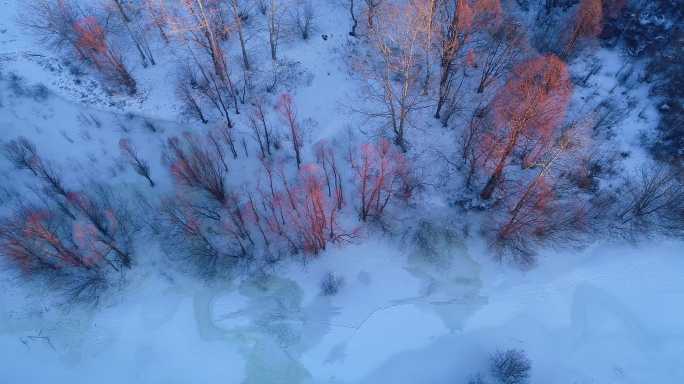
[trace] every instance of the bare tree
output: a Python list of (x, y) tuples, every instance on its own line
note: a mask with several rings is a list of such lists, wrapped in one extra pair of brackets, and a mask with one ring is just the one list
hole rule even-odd
[(635, 177), (627, 180), (619, 195), (615, 197), (617, 203), (617, 222), (614, 224), (619, 232), (628, 237), (632, 237), (639, 233), (643, 234), (651, 231), (681, 236), (684, 232), (684, 185), (681, 178), (674, 170), (661, 166), (649, 168), (644, 167)]
[(111, 0), (115, 5), (124, 22), (126, 22), (127, 23), (131, 21), (130, 17), (128, 16), (128, 12), (126, 9), (126, 3), (122, 0)]
[(201, 106), (199, 96), (195, 95), (198, 85), (197, 80), (192, 70), (189, 66), (183, 66), (179, 75), (176, 84), (176, 95), (180, 100), (184, 108), (184, 112), (188, 115), (200, 121), (204, 124), (208, 124), (208, 120)]
[(263, 103), (259, 98), (256, 102), (251, 114), (249, 116), (249, 120), (253, 138), (257, 141), (263, 158), (271, 157), (271, 149), (273, 145), (272, 140), (273, 134), (271, 128), (267, 122), (266, 119), (263, 108)]
[(336, 209), (341, 210), (344, 203), (344, 196), (343, 181), (341, 171), (339, 168), (337, 156), (332, 144), (322, 140), (315, 145), (315, 151), (316, 161), (323, 171), (327, 188), (327, 193), (329, 197), (335, 196), (335, 200), (337, 204)]
[(233, 127), (233, 122), (230, 116), (230, 109), (231, 97), (237, 113), (238, 106), (236, 92), (231, 88), (232, 83), (223, 80), (212, 72), (207, 70), (196, 57), (195, 65), (196, 71), (191, 70), (186, 72), (186, 76), (191, 79), (191, 83), (206, 102), (208, 102), (225, 121), (229, 127)]
[(6, 158), (18, 169), (25, 169), (31, 171), (35, 176), (39, 176), (39, 159), (35, 145), (25, 137), (22, 136), (10, 141), (3, 146), (3, 152)]
[(233, 24), (238, 33), (243, 60), (243, 63), (245, 70), (250, 70), (250, 66), (246, 48), (245, 43), (245, 32), (243, 26), (243, 14), (241, 9), (239, 0), (230, 0), (230, 5), (233, 16)]
[(124, 156), (136, 173), (143, 177), (147, 180), (151, 187), (155, 187), (155, 184), (151, 177), (150, 172), (150, 168), (149, 163), (140, 156), (135, 147), (131, 144), (129, 140), (125, 139), (121, 139), (119, 142), (119, 147), (122, 154)]
[(281, 30), (282, 12), (280, 8), (280, 0), (270, 0), (270, 5), (268, 9), (268, 27), (269, 43), (271, 58), (273, 62), (277, 61), (277, 53), (281, 37)]
[(59, 48), (71, 47), (77, 51), (81, 57), (85, 57), (85, 54), (77, 44), (78, 37), (74, 27), (82, 15), (81, 9), (71, 1), (65, 0), (56, 1), (50, 0), (37, 0), (25, 4), (26, 10), (19, 19), (20, 23), (38, 35), (42, 42), (51, 46)]
[(170, 15), (164, 0), (143, 0), (143, 5), (147, 13), (151, 23), (157, 28), (163, 40), (167, 43), (170, 41), (167, 30), (169, 27), (169, 23)]
[(225, 26), (219, 2), (209, 2), (206, 0), (189, 0), (182, 2), (189, 15), (188, 18), (175, 20), (173, 26), (178, 35), (183, 36), (194, 43), (201, 50), (209, 55), (213, 64), (215, 75), (222, 81), (227, 81), (229, 78), (229, 67), (224, 54), (220, 39), (224, 31)]
[(358, 20), (356, 16), (355, 9), (355, 0), (348, 0), (349, 4), (349, 8), (350, 16), (352, 20), (352, 25), (351, 29), (349, 33), (350, 36), (355, 37), (357, 36), (356, 31), (356, 30), (358, 26)]
[(484, 134), (488, 129), (487, 125), (490, 121), (486, 119), (487, 109), (479, 105), (472, 111), (468, 124), (459, 137), (460, 152), (462, 165), (466, 168), (465, 184), (466, 188), (470, 189), (479, 166), (486, 164), (492, 153), (485, 151), (480, 151), (478, 146), (482, 139)]
[(377, 12), (382, 4), (383, 4), (384, 0), (363, 0), (366, 4), (367, 27), (370, 30), (374, 28), (374, 20), (376, 16)]
[(358, 70), (366, 80), (365, 89), (367, 96), (375, 103), (382, 106), (382, 111), (365, 111), (370, 117), (385, 118), (393, 133), (395, 143), (405, 152), (407, 149), (406, 132), (411, 114), (420, 107), (420, 92), (418, 61), (419, 61), (420, 35), (419, 29), (413, 24), (418, 21), (416, 10), (413, 6), (394, 6), (385, 8), (382, 16), (378, 18), (371, 32), (370, 38), (374, 48), (379, 55), (379, 62), (364, 66), (359, 64)]
[(520, 25), (512, 21), (507, 21), (501, 25), (488, 36), (484, 44), (482, 51), (481, 70), (477, 93), (483, 93), (485, 88), (508, 72), (517, 59), (521, 52), (524, 37)]
[[(148, 62), (152, 65), (156, 65), (156, 63), (150, 46), (146, 36), (147, 32), (139, 20), (139, 10), (134, 10), (134, 12), (129, 12), (128, 9), (130, 4), (126, 3), (121, 0), (110, 0), (115, 3), (118, 13), (122, 19), (124, 28), (133, 42), (141, 58), (143, 67), (148, 67)], [(133, 17), (129, 16), (132, 14), (136, 15)]]
[(4, 149), (4, 156), (18, 169), (25, 169), (30, 171), (33, 175), (37, 177), (54, 193), (64, 197), (68, 197), (68, 192), (57, 169), (48, 162), (44, 161), (39, 155), (34, 144), (24, 137), (20, 137), (5, 144)]
[(225, 237), (221, 223), (222, 213), (220, 209), (209, 205), (194, 202), (182, 196), (173, 199), (169, 199), (164, 202), (163, 212), (169, 226), (166, 241), (174, 253), (180, 252), (186, 258), (193, 263), (199, 273), (204, 277), (211, 278), (222, 272), (235, 266), (242, 260), (248, 257), (241, 247)]
[(79, 220), (83, 220), (80, 230), (89, 234), (88, 246), (99, 249), (103, 258), (119, 267), (129, 269), (132, 265), (133, 244), (132, 236), (138, 229), (133, 217), (128, 207), (127, 202), (115, 195), (109, 186), (98, 183), (90, 183), (80, 192), (71, 192), (68, 197), (69, 202), (79, 214)]
[(296, 107), (295, 106), (291, 95), (287, 93), (283, 93), (279, 98), (276, 108), (285, 122), (287, 123), (290, 133), (290, 138), (293, 147), (293, 151), (295, 155), (297, 167), (299, 169), (302, 163), (301, 152), (303, 145), (303, 140), (301, 127), (297, 117)]
[(206, 193), (221, 204), (225, 203), (227, 198), (227, 190), (225, 182), (227, 171), (225, 165), (221, 160), (222, 156), (221, 149), (213, 145), (209, 145), (200, 138), (190, 133), (186, 133), (180, 138), (176, 137), (169, 139), (167, 155), (171, 163), (171, 172), (177, 183)]
[(443, 108), (452, 94), (456, 60), (461, 49), (465, 43), (471, 31), (473, 23), (473, 11), (466, 0), (457, 0), (452, 2), (445, 2), (438, 15), (441, 34), (440, 35), (440, 69), (439, 90), (435, 114), (435, 118), (439, 118)]
[(298, 0), (295, 6), (294, 16), (295, 24), (303, 40), (308, 40), (310, 35), (313, 23), (314, 17), (314, 9), (312, 4), (310, 0)]

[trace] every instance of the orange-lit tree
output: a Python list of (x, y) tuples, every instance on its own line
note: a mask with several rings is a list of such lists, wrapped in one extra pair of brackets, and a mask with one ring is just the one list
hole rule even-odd
[(566, 46), (566, 52), (572, 52), (576, 47), (578, 42), (583, 39), (589, 39), (598, 37), (602, 30), (603, 24), (603, 7), (602, 0), (582, 0), (574, 17), (567, 41)]
[(586, 210), (581, 199), (576, 196), (569, 197), (563, 183), (563, 174), (576, 165), (578, 158), (587, 147), (585, 133), (572, 124), (564, 130), (545, 153), (532, 167), (529, 177), (521, 176), (509, 184), (502, 202), (502, 208), (506, 211), (502, 216), (493, 220), (496, 224), (494, 243), (498, 249), (511, 254), (519, 261), (526, 264), (532, 261), (532, 244), (551, 240), (562, 241), (571, 238), (585, 223)]
[(130, 74), (123, 61), (123, 56), (108, 42), (106, 30), (95, 17), (89, 16), (77, 20), (74, 26), (74, 30), (77, 36), (76, 41), (77, 50), (83, 57), (94, 65), (105, 77), (118, 83), (126, 87), (131, 95), (136, 92), (136, 82)]
[(388, 141), (383, 139), (376, 144), (365, 144), (361, 146), (357, 161), (352, 161), (352, 167), (356, 174), (356, 181), (359, 199), (359, 216), (363, 222), (370, 218), (380, 218), (388, 204), (393, 196), (401, 195), (406, 189), (404, 184), (407, 180), (408, 173), (406, 160), (402, 153), (393, 148)]
[(555, 131), (564, 118), (566, 109), (570, 100), (572, 89), (568, 71), (564, 62), (554, 55), (546, 55), (534, 58), (517, 66), (514, 70), (512, 78), (508, 82), (499, 92), (493, 101), (492, 112), (494, 121), (491, 130), (483, 135), (479, 147), (482, 152), (488, 152), (490, 161), (485, 165), (491, 169), (490, 176), (480, 195), (485, 200), (489, 199), (502, 178), (506, 167), (514, 153), (522, 152), (525, 164), (532, 162), (541, 155), (548, 146)]

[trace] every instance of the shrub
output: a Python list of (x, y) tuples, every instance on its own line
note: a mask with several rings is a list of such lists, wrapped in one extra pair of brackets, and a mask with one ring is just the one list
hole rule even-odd
[(323, 278), (321, 282), (321, 292), (323, 296), (332, 296), (336, 295), (343, 284), (344, 280), (341, 276), (336, 276), (333, 272), (328, 272)]
[(523, 350), (510, 349), (505, 351), (498, 351), (492, 355), (490, 362), (490, 372), (494, 379), (503, 384), (519, 384), (526, 383), (528, 379), (531, 366), (531, 362)]

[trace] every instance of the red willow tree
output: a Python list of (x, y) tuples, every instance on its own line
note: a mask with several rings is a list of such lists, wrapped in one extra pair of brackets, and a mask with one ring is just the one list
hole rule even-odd
[(493, 102), (492, 109), (494, 121), (492, 129), (484, 135), (480, 145), (480, 151), (489, 153), (487, 166), (492, 166), (493, 170), (480, 195), (483, 200), (489, 199), (502, 178), (506, 166), (516, 152), (522, 154), (524, 162), (528, 164), (540, 156), (547, 147), (556, 129), (564, 117), (572, 92), (572, 87), (565, 63), (553, 54), (537, 57), (519, 65), (514, 69), (512, 78), (508, 82), (499, 92)]
[(574, 50), (579, 40), (584, 39), (595, 38), (601, 33), (603, 25), (603, 5), (602, 0), (582, 0), (576, 13), (568, 36), (566, 45), (565, 52), (568, 53)]
[(249, 196), (250, 222), (254, 224), (262, 235), (267, 246), (284, 241), (294, 250), (300, 250), (308, 254), (317, 254), (325, 249), (329, 243), (335, 243), (351, 239), (355, 233), (344, 231), (338, 223), (338, 218), (341, 194), (326, 194), (326, 183), (322, 168), (316, 164), (303, 164), (296, 177), (289, 180), (282, 167), (274, 169), (272, 165), (263, 162), (266, 178), (264, 183), (258, 187), (259, 199)]
[(352, 167), (355, 171), (357, 179), (356, 181), (359, 195), (359, 216), (363, 222), (372, 217), (377, 218), (381, 217), (392, 196), (402, 196), (406, 197), (410, 190), (407, 186), (408, 182), (408, 170), (405, 158), (402, 153), (392, 146), (388, 140), (382, 139), (376, 144), (365, 144), (361, 146), (359, 157), (360, 161), (356, 164), (350, 156)]
[(22, 212), (22, 217), (18, 215), (14, 224), (19, 231), (13, 237), (7, 236), (10, 232), (6, 226), (4, 231), (7, 242), (3, 245), (8, 254), (18, 261), (26, 272), (36, 272), (46, 268), (54, 270), (69, 267), (89, 269), (94, 267), (96, 263), (88, 262), (85, 255), (81, 254), (73, 243), (68, 242), (70, 233), (67, 226), (60, 222), (59, 216), (47, 210), (29, 209)]
[(299, 238), (300, 246), (305, 252), (316, 254), (325, 249), (328, 241), (335, 242), (343, 238), (337, 225), (337, 195), (326, 197), (324, 190), (325, 185), (320, 167), (314, 164), (305, 164), (300, 171), (298, 183), (292, 192), (295, 196), (294, 203), (286, 212), (287, 218), (295, 232), (293, 235)]
[(499, 249), (508, 251), (521, 262), (527, 264), (533, 261), (533, 244), (551, 240), (556, 242), (571, 240), (576, 233), (584, 227), (587, 215), (586, 202), (571, 192), (563, 177), (577, 168), (578, 160), (585, 156), (588, 148), (588, 136), (585, 124), (574, 122), (563, 128), (563, 132), (555, 138), (553, 143), (541, 158), (537, 160), (532, 169), (513, 182), (502, 200), (502, 205), (506, 211), (505, 215), (491, 221), (497, 226), (494, 243)]
[(93, 204), (89, 204), (84, 213), (74, 220), (55, 207), (24, 207), (16, 212), (9, 218), (0, 222), (0, 253), (4, 254), (14, 261), (23, 272), (30, 275), (41, 274), (49, 276), (56, 283), (64, 283), (67, 289), (74, 289), (73, 296), (79, 298), (82, 290), (91, 288), (103, 279), (108, 265), (112, 271), (123, 272), (122, 268), (131, 268), (131, 251), (124, 242), (123, 238), (129, 236), (125, 223), (119, 225), (119, 213), (112, 209), (102, 212)]
[(136, 82), (130, 74), (123, 61), (122, 55), (109, 44), (106, 37), (107, 32), (101, 25), (96, 18), (92, 16), (87, 16), (75, 22), (74, 29), (76, 36), (76, 48), (83, 58), (91, 62), (105, 77), (126, 87), (130, 94), (135, 94), (137, 90)]

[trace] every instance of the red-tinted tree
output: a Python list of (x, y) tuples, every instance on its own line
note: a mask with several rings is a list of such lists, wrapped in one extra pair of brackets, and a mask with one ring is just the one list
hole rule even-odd
[(556, 129), (564, 118), (566, 109), (572, 93), (571, 84), (566, 66), (557, 56), (547, 55), (532, 59), (516, 67), (512, 77), (497, 95), (493, 103), (493, 129), (484, 135), (479, 147), (481, 151), (493, 154), (488, 165), (492, 168), (491, 174), (480, 195), (485, 200), (490, 198), (503, 175), (506, 166), (516, 151), (523, 151), (524, 162), (529, 164), (539, 157), (547, 147)]
[(74, 244), (69, 244), (70, 240), (64, 233), (61, 233), (53, 214), (48, 211), (27, 212), (22, 232), (27, 238), (32, 239), (42, 255), (40, 262), (48, 263), (54, 268), (70, 267), (89, 268), (89, 263), (87, 263), (82, 255), (75, 250)]
[(291, 220), (297, 230), (298, 234), (301, 240), (304, 251), (315, 254), (325, 249), (328, 238), (333, 238), (336, 224), (335, 217), (335, 209), (334, 204), (328, 204), (323, 191), (323, 185), (320, 173), (320, 169), (314, 165), (308, 164), (303, 167), (300, 173), (300, 184), (298, 188), (301, 192), (298, 201), (298, 208), (292, 211)]
[(275, 249), (282, 248), (283, 241), (294, 252), (302, 252), (315, 255), (326, 249), (329, 243), (346, 242), (355, 236), (354, 232), (345, 231), (338, 223), (338, 219), (341, 194), (327, 195), (325, 177), (322, 168), (315, 164), (303, 164), (295, 178), (289, 179), (282, 167), (275, 168), (264, 162), (265, 178), (257, 189), (259, 199), (250, 196), (252, 219), (267, 243)]
[(77, 36), (76, 45), (83, 58), (93, 63), (96, 67), (105, 77), (114, 81), (126, 87), (131, 95), (136, 92), (136, 83), (123, 62), (122, 55), (109, 44), (107, 38), (107, 32), (95, 17), (89, 16), (79, 19), (76, 23), (74, 27)]
[(509, 183), (501, 206), (506, 211), (497, 225), (494, 243), (501, 250), (508, 251), (520, 262), (527, 264), (533, 261), (532, 244), (550, 240), (562, 241), (568, 239), (584, 225), (585, 211), (582, 200), (574, 196), (568, 196), (563, 187), (563, 174), (577, 163), (577, 156), (583, 149), (585, 139), (576, 127), (572, 126), (567, 128), (554, 144), (534, 166), (531, 178), (524, 175)]
[(387, 140), (381, 140), (376, 144), (365, 144), (361, 146), (358, 163), (353, 163), (352, 167), (355, 171), (357, 177), (356, 181), (359, 195), (359, 213), (361, 220), (365, 221), (369, 218), (377, 218), (381, 217), (391, 198), (407, 190), (404, 185), (407, 180), (407, 165), (403, 154), (394, 149)]
[(78, 214), (75, 228), (80, 230), (81, 239), (87, 239), (93, 245), (92, 250), (98, 250), (104, 259), (113, 266), (131, 268), (133, 248), (131, 236), (135, 230), (133, 220), (126, 205), (117, 200), (107, 186), (94, 184), (82, 192), (69, 192), (68, 201)]
[(0, 255), (5, 256), (24, 273), (25, 278), (42, 278), (52, 291), (67, 295), (70, 300), (97, 302), (100, 291), (108, 285), (106, 281), (107, 271), (119, 271), (118, 267), (105, 258), (105, 251), (91, 245), (92, 233), (77, 226), (72, 226), (71, 221), (59, 211), (43, 208), (27, 207), (18, 211), (11, 217), (0, 222)]
[(574, 50), (579, 40), (592, 38), (596, 38), (601, 33), (603, 25), (603, 7), (602, 0), (582, 0), (574, 17), (573, 23), (570, 30), (566, 45), (566, 52), (570, 52)]
[(324, 191), (325, 186), (321, 169), (317, 165), (307, 164), (301, 168), (295, 185), (291, 186), (283, 182), (284, 191), (292, 198), (290, 205), (286, 205), (285, 218), (288, 227), (292, 230), (291, 238), (296, 239), (299, 246), (304, 252), (315, 254), (326, 249), (328, 242), (338, 242), (348, 239), (351, 235), (343, 232), (337, 223), (338, 209), (337, 195), (328, 198)]

